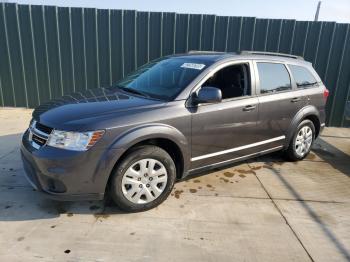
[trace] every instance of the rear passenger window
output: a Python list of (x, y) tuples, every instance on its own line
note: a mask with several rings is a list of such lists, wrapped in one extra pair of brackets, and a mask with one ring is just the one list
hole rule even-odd
[(260, 82), (260, 94), (269, 93), (283, 91), (291, 89), (291, 83), (289, 74), (286, 68), (283, 64), (259, 62), (257, 64)]
[(300, 66), (292, 65), (288, 65), (295, 80), (298, 88), (306, 87), (315, 85), (316, 83), (317, 85), (317, 81), (315, 78), (307, 68)]

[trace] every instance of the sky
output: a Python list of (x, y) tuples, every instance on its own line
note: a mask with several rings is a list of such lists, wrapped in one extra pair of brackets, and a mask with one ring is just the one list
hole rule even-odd
[[(82, 7), (92, 7), (106, 9), (128, 9), (140, 11), (148, 11), (171, 12), (184, 13), (207, 14), (212, 14), (226, 16), (249, 16), (261, 18), (281, 18), (288, 19), (305, 20), (309, 21), (314, 19), (318, 0), (225, 0), (147, 0), (52, 0), (0, 0), (0, 2), (16, 2), (21, 4), (54, 5), (59, 6)], [(321, 10), (319, 16), (319, 21), (334, 21), (344, 23), (350, 23), (350, 0), (322, 0)]]

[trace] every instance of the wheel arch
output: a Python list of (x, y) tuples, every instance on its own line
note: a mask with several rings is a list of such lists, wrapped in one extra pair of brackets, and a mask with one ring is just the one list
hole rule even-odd
[(298, 112), (293, 119), (289, 128), (288, 129), (286, 136), (285, 148), (289, 148), (288, 147), (296, 129), (300, 122), (306, 119), (307, 119), (313, 122), (315, 129), (315, 138), (317, 138), (319, 134), (321, 129), (320, 116), (319, 112), (315, 106), (310, 105), (305, 107)]
[(178, 144), (172, 140), (168, 138), (160, 137), (152, 137), (154, 138), (149, 138), (145, 139), (133, 144), (126, 150), (122, 154), (114, 165), (116, 168), (120, 162), (131, 152), (136, 148), (143, 146), (151, 145), (160, 147), (164, 150), (171, 156), (174, 161), (176, 168), (176, 176), (178, 179), (182, 178), (182, 175), (184, 171), (185, 166), (184, 161), (184, 156), (182, 151)]

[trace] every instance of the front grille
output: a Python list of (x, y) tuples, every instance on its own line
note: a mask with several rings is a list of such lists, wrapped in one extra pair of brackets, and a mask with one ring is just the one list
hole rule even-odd
[(52, 132), (52, 128), (46, 126), (38, 122), (36, 122), (36, 124), (35, 128), (38, 130), (47, 134), (50, 134)]
[(36, 143), (41, 146), (42, 146), (46, 143), (47, 139), (42, 138), (33, 133), (32, 137), (32, 141)]
[(34, 120), (33, 120), (29, 128), (29, 135), (28, 139), (31, 143), (34, 148), (38, 149), (46, 144), (47, 140), (48, 140), (49, 136), (53, 129), (42, 124)]

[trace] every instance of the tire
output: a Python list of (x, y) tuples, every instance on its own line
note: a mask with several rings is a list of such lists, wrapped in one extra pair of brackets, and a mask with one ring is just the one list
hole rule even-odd
[(169, 195), (173, 187), (176, 177), (176, 169), (174, 161), (166, 151), (156, 146), (147, 145), (135, 148), (123, 159), (112, 174), (109, 190), (110, 195), (115, 204), (124, 211), (131, 212), (137, 212), (149, 210), (161, 204)]
[[(309, 120), (302, 120), (304, 121), (300, 122), (291, 140), (288, 148), (286, 151), (286, 156), (289, 160), (294, 161), (298, 161), (303, 159), (308, 155), (311, 150), (311, 148), (315, 138), (315, 128), (313, 122)], [(306, 135), (310, 133), (304, 131), (308, 130), (312, 132), (312, 134), (310, 135)], [(299, 138), (304, 137), (301, 139)]]

